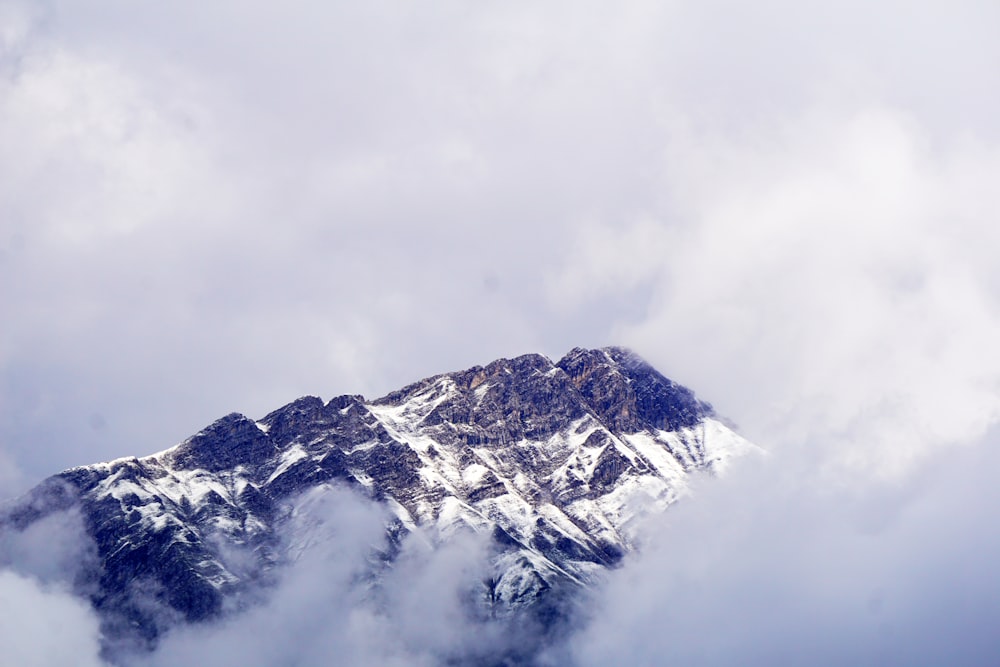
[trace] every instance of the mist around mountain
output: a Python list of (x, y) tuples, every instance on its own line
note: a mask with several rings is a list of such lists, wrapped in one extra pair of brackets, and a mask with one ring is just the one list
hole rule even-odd
[[(90, 606), (99, 619), (101, 657), (115, 664), (172, 664), (188, 660), (189, 644), (229, 647), (234, 641), (249, 651), (241, 663), (273, 664), (290, 644), (302, 648), (304, 661), (325, 661), (332, 653), (350, 655), (349, 664), (361, 663), (377, 648), (380, 659), (433, 664), (533, 664), (555, 651), (573, 630), (588, 593), (648, 539), (644, 524), (686, 495), (693, 475), (718, 475), (737, 458), (762, 452), (737, 434), (688, 389), (668, 380), (630, 350), (611, 347), (593, 350), (576, 348), (556, 363), (535, 353), (424, 379), (375, 400), (345, 394), (327, 401), (305, 396), (255, 421), (237, 413), (225, 416), (178, 445), (152, 455), (78, 467), (54, 475), (4, 509), (0, 523), (8, 563), (16, 569), (50, 563), (36, 574), (43, 581), (57, 581)], [(265, 631), (274, 618), (297, 619), (286, 633)]]
[[(157, 667), (180, 664), (259, 665), (522, 665), (689, 664), (891, 665), (990, 664), (1000, 650), (993, 630), (1000, 615), (1000, 578), (996, 573), (1000, 529), (985, 518), (1000, 496), (994, 481), (996, 448), (978, 446), (926, 461), (907, 484), (856, 487), (815, 467), (815, 455), (744, 455), (756, 449), (731, 441), (745, 451), (719, 476), (711, 455), (659, 490), (683, 491), (637, 517), (619, 559), (597, 566), (581, 543), (545, 552), (499, 513), (490, 524), (478, 523), (504, 496), (477, 493), (509, 480), (476, 479), (476, 484), (448, 490), (464, 498), (465, 513), (440, 512), (451, 495), (425, 495), (435, 484), (416, 482), (385, 461), (367, 471), (317, 477), (323, 459), (288, 453), (324, 436), (366, 433), (357, 419), (347, 431), (317, 418), (329, 404), (337, 415), (379, 414), (389, 425), (387, 414), (419, 416), (404, 443), (437, 433), (438, 458), (447, 458), (447, 432), (460, 452), (471, 442), (498, 453), (517, 449), (504, 433), (560, 415), (541, 432), (559, 434), (574, 409), (540, 389), (563, 377), (572, 395), (588, 397), (601, 424), (613, 424), (615, 440), (635, 442), (638, 418), (669, 428), (714, 421), (714, 410), (622, 350), (575, 351), (557, 365), (535, 354), (424, 380), (377, 400), (296, 401), (254, 423), (230, 415), (165, 453), (66, 471), (6, 508), (2, 547), (0, 643), (13, 664)], [(211, 496), (216, 481), (246, 467), (249, 456), (273, 484), (298, 463), (298, 488), (281, 497), (279, 519), (252, 539), (253, 511), (234, 528), (234, 504)], [(176, 515), (130, 491), (142, 469), (164, 489), (180, 476), (201, 490), (202, 505), (187, 508), (190, 524), (169, 527)], [(566, 484), (561, 465), (534, 468), (551, 485), (549, 501), (558, 503), (559, 489), (570, 490), (566, 511), (589, 495), (607, 495), (597, 457), (583, 486)], [(458, 409), (483, 385), (507, 397), (480, 414), (519, 414), (503, 428)], [(171, 543), (198, 546), (184, 531), (201, 536), (210, 559), (171, 559)], [(107, 495), (73, 496), (73, 482), (94, 475), (110, 483)], [(667, 410), (634, 410), (650, 386), (668, 390)], [(200, 580), (220, 581), (217, 607), (207, 608)], [(400, 519), (430, 497), (437, 503), (408, 527)], [(548, 586), (499, 587), (504, 575), (521, 582), (541, 576)], [(119, 558), (130, 550), (160, 561), (142, 577), (143, 559)], [(285, 446), (262, 456), (262, 434), (280, 441), (284, 432)], [(619, 471), (620, 489), (653, 471)], [(372, 452), (374, 447), (341, 442), (332, 451)], [(446, 482), (445, 467), (418, 466), (424, 479), (434, 470)], [(171, 536), (165, 552), (155, 555), (156, 535)], [(110, 496), (118, 512), (93, 513)], [(591, 437), (584, 432), (572, 450), (578, 453)], [(231, 532), (205, 532), (212, 523)], [(381, 445), (397, 444), (398, 430)], [(111, 563), (134, 571), (112, 573)], [(136, 584), (108, 590), (114, 581)], [(170, 472), (151, 470), (169, 461)]]

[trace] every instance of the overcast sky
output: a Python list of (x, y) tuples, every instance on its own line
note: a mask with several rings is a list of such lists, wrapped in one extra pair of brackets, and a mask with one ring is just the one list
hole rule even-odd
[[(664, 537), (600, 593), (594, 627), (631, 628), (612, 637), (594, 632), (577, 658), (582, 663), (632, 647), (635, 665), (665, 653), (664, 641), (709, 623), (746, 628), (712, 649), (672, 642), (678, 661), (731, 665), (733, 655), (816, 664), (815, 652), (852, 664), (946, 659), (948, 648), (963, 645), (970, 661), (999, 651), (979, 630), (998, 620), (996, 493), (991, 491), (1000, 411), (1000, 85), (1000, 5), (993, 0), (744, 3), (726, 0), (633, 2), (170, 2), (0, 0), (0, 497), (8, 497), (66, 467), (167, 448), (232, 410), (257, 418), (301, 395), (382, 394), (419, 378), (532, 351), (557, 358), (574, 346), (627, 345), (708, 401), (772, 454), (766, 466), (666, 519)], [(3, 572), (3, 590), (49, 607), (91, 641), (95, 625), (78, 604), (32, 588), (32, 579)], [(685, 599), (693, 612), (671, 636), (638, 621), (663, 618), (662, 599)], [(729, 552), (748, 555), (739, 567), (708, 568)], [(745, 614), (778, 590), (771, 617)], [(960, 573), (931, 589), (921, 584), (943, 572)], [(803, 618), (832, 630), (815, 638)], [(938, 630), (938, 644), (913, 644)], [(775, 649), (792, 632), (803, 641)], [(974, 617), (960, 632), (947, 623)], [(851, 557), (872, 567), (843, 568)]]
[(1000, 245), (1000, 88), (992, 84), (1000, 67), (1000, 6), (993, 2), (802, 2), (460, 3), (156, 3), (3, 0), (0, 4), (0, 436), (5, 453), (4, 484), (10, 493), (68, 466), (166, 448), (231, 410), (257, 417), (301, 395), (380, 394), (421, 377), (532, 351), (558, 357), (576, 345), (629, 344), (671, 377), (691, 386), (766, 447), (822, 438), (842, 442), (838, 463), (892, 474), (935, 445), (975, 439), (998, 415), (1000, 279), (992, 251)]

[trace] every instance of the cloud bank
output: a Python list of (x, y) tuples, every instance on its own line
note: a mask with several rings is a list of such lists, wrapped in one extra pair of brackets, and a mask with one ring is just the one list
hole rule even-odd
[(989, 516), (999, 497), (991, 475), (998, 462), (996, 432), (985, 444), (948, 458), (937, 456), (909, 484), (849, 494), (809, 485), (766, 463), (760, 468), (746, 467), (725, 480), (703, 485), (696, 497), (673, 508), (648, 531), (655, 538), (595, 594), (591, 623), (572, 640), (575, 664), (586, 666), (619, 662), (638, 665), (676, 664), (697, 665), (898, 665), (993, 664), (1000, 650), (994, 629), (1000, 617), (1000, 580), (994, 567), (1000, 551), (1000, 532)]

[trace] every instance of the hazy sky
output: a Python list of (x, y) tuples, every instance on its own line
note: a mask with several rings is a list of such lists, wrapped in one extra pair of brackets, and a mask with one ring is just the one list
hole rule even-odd
[[(164, 449), (232, 410), (257, 417), (301, 395), (381, 394), (420, 377), (536, 350), (556, 358), (575, 346), (629, 345), (669, 376), (690, 386), (771, 453), (768, 471), (684, 512), (730, 517), (707, 536), (687, 514), (675, 514), (673, 575), (660, 577), (664, 546), (654, 546), (602, 593), (597, 622), (646, 630), (629, 612), (660, 619), (662, 598), (701, 601), (682, 629), (726, 611), (724, 627), (742, 627), (750, 601), (784, 586), (774, 612), (707, 653), (686, 644), (671, 644), (688, 664), (724, 664), (738, 650), (773, 665), (781, 627), (805, 631), (786, 654), (816, 665), (815, 651), (855, 664), (915, 661), (897, 648), (935, 628), (946, 634), (924, 657), (960, 635), (973, 658), (998, 649), (975, 641), (976, 624), (953, 636), (937, 608), (995, 622), (1000, 613), (981, 592), (996, 592), (997, 535), (988, 470), (997, 463), (995, 426), (1000, 410), (1000, 186), (1000, 5), (993, 0), (826, 2), (773, 1), (326, 3), (51, 1), (0, 0), (0, 496), (8, 497), (64, 467)], [(628, 646), (662, 656), (664, 634), (593, 635), (581, 662)], [(747, 566), (699, 575), (706, 538), (714, 553), (743, 552), (762, 577), (754, 589)], [(51, 602), (22, 576), (4, 572), (0, 586), (15, 596)], [(829, 570), (856, 584), (841, 595), (817, 584)], [(967, 572), (941, 588), (920, 588), (928, 573)], [(804, 617), (836, 629), (810, 645)], [(70, 601), (56, 600), (52, 619), (86, 614)], [(823, 570), (851, 556), (874, 569)], [(847, 623), (858, 604), (882, 624)], [(823, 648), (838, 638), (859, 652)], [(878, 643), (894, 626), (902, 642)], [(789, 573), (777, 553), (802, 566)]]
[(166, 448), (231, 410), (257, 417), (303, 394), (383, 393), (419, 377), (535, 350), (557, 358), (576, 345), (630, 344), (667, 374), (691, 386), (766, 447), (818, 438), (840, 440), (845, 463), (894, 471), (930, 445), (974, 438), (998, 415), (1000, 280), (992, 250), (1000, 245), (1000, 169), (999, 6), (992, 2), (797, 2), (475, 3), (252, 3), (2, 2), (0, 7), (0, 441), (6, 454), (4, 485), (12, 492), (67, 466)]

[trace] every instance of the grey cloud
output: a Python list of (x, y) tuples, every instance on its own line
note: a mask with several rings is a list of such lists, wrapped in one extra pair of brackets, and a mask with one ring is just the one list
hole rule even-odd
[(5, 662), (32, 667), (57, 667), (61, 665), (72, 664), (84, 667), (101, 667), (105, 664), (99, 657), (98, 622), (86, 603), (64, 591), (42, 585), (35, 579), (4, 570), (0, 574), (0, 641)]
[(87, 583), (78, 576), (86, 562), (94, 557), (93, 543), (85, 533), (79, 512), (72, 510), (52, 514), (21, 531), (6, 529), (0, 537), (0, 649), (5, 663), (35, 667), (54, 667), (67, 664), (77, 664), (88, 667), (101, 667), (99, 620), (82, 594), (87, 593)]
[(80, 593), (78, 576), (86, 565), (96, 556), (96, 547), (86, 532), (79, 511), (73, 509), (66, 511), (56, 512), (32, 524), (23, 530), (5, 530), (0, 537), (0, 565), (26, 577), (32, 577), (45, 584), (57, 586)]
[[(811, 110), (825, 110), (833, 126), (873, 107), (910, 119), (929, 146), (917, 166), (939, 168), (972, 212), (989, 203), (970, 181), (990, 167), (955, 150), (980, 137), (987, 164), (995, 146), (996, 92), (980, 84), (995, 68), (997, 49), (982, 31), (997, 11), (988, 2), (902, 9), (890, 4), (805, 8), (799, 3), (632, 3), (625, 7), (444, 4), (419, 11), (391, 1), (352, 7), (175, 4), (157, 7), (52, 2), (44, 7), (11, 1), (5, 7), (19, 18), (5, 34), (0, 173), (2, 299), (10, 316), (0, 341), (3, 440), (30, 480), (64, 466), (165, 448), (231, 409), (257, 416), (300, 394), (380, 393), (422, 376), (535, 349), (556, 356), (577, 344), (632, 343), (667, 369), (677, 368), (709, 398), (744, 411), (712, 367), (712, 350), (689, 357), (713, 370), (697, 374), (685, 361), (694, 340), (729, 350), (730, 344), (700, 333), (735, 328), (711, 314), (726, 304), (679, 305), (656, 277), (668, 265), (692, 270), (697, 278), (667, 272), (671, 285), (704, 281), (697, 266), (719, 264), (738, 226), (712, 226), (713, 198), (740, 194), (711, 187), (713, 176), (751, 174), (765, 191), (781, 176), (747, 157), (747, 150), (782, 142), (782, 127), (813, 131)], [(592, 227), (635, 245), (598, 286), (571, 277), (598, 260), (573, 241)], [(791, 361), (755, 338), (744, 336), (750, 376)], [(754, 285), (772, 271), (766, 252), (748, 273), (721, 265), (713, 280)], [(656, 250), (666, 245), (689, 251), (693, 266)], [(667, 229), (648, 243), (635, 221)], [(790, 310), (768, 314), (795, 322), (818, 315)], [(555, 300), (542, 286), (553, 274), (565, 288)], [(708, 227), (693, 244), (683, 239), (690, 225)], [(99, 432), (89, 426), (93, 413), (103, 414), (107, 427)], [(814, 153), (786, 155), (790, 170)], [(747, 309), (768, 295), (740, 294)], [(940, 214), (963, 211), (953, 197)], [(891, 280), (914, 285), (906, 271)], [(820, 288), (817, 305), (832, 296)]]

